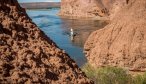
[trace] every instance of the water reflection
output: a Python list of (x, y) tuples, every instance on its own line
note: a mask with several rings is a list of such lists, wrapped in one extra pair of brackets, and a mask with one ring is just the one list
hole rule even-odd
[[(68, 19), (61, 19), (62, 21), (61, 27), (62, 25), (61, 29), (62, 28), (66, 30), (65, 32), (68, 34), (72, 33), (71, 32), (71, 28), (73, 31), (74, 35), (70, 35), (70, 39), (75, 46), (78, 46), (83, 47), (85, 42), (86, 41), (88, 37), (91, 33), (92, 32), (99, 29), (103, 28), (104, 26), (108, 24), (108, 22), (106, 21), (92, 20), (82, 20)], [(68, 33), (69, 32), (71, 33)]]

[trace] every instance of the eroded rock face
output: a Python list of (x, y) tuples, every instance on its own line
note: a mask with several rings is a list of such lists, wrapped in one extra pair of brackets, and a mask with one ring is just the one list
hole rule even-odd
[(125, 0), (62, 0), (61, 3), (61, 10), (59, 14), (59, 15), (64, 16), (68, 16), (80, 18), (81, 16), (81, 18), (84, 17), (107, 17), (111, 14), (112, 14), (117, 11), (118, 7), (119, 7), (123, 4), (121, 3), (126, 3)]
[(0, 3), (0, 83), (29, 83), (27, 84), (34, 83), (41, 83), (58, 84), (60, 83), (65, 84), (63, 83), (68, 84), (72, 83), (79, 84), (91, 83), (91, 82), (78, 67), (74, 61), (62, 50), (58, 48), (54, 42), (47, 37), (45, 35), (31, 20), (27, 15), (24, 9), (20, 7), (17, 1), (15, 0), (1, 0)]
[[(101, 0), (62, 0), (61, 3), (61, 8), (60, 15), (63, 16), (68, 16), (83, 17), (89, 17), (100, 16), (104, 16), (108, 14), (108, 12), (107, 8), (106, 8)], [(111, 4), (107, 2), (109, 2), (112, 0), (106, 0), (107, 3), (104, 4), (108, 5), (106, 4), (110, 5)]]
[(91, 64), (96, 67), (106, 66), (110, 65), (111, 66), (115, 66), (127, 68), (128, 70), (135, 71), (146, 71), (146, 6), (146, 1), (144, 0), (126, 0), (127, 2), (125, 6), (123, 7), (121, 7), (120, 11), (116, 14), (112, 22), (104, 28), (96, 31), (91, 34), (88, 39), (84, 47), (87, 58), (90, 64)]

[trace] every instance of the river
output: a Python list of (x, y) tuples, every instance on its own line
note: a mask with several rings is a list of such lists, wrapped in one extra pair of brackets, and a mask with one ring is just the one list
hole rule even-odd
[[(31, 10), (27, 10), (27, 13), (31, 19), (35, 22), (38, 27), (49, 37), (62, 49), (63, 49), (69, 54), (71, 58), (75, 60), (77, 64), (81, 67), (83, 65), (87, 62), (83, 52), (83, 46), (87, 38), (90, 34), (92, 32), (98, 29), (103, 28), (106, 24), (107, 26), (107, 22), (103, 21), (95, 20), (85, 20), (69, 19), (62, 18), (57, 15), (59, 11), (59, 8), (54, 8), (50, 9), (45, 9)], [(74, 38), (71, 39), (70, 34), (70, 29), (72, 28), (74, 30), (75, 34)]]

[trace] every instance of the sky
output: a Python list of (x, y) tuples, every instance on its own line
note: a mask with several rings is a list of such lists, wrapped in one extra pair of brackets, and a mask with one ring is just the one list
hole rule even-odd
[(23, 2), (60, 2), (62, 0), (17, 0), (22, 3)]

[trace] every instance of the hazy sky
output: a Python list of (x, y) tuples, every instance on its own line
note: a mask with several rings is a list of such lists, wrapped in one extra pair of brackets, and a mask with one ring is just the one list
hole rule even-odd
[(62, 0), (17, 0), (20, 2), (60, 2)]

